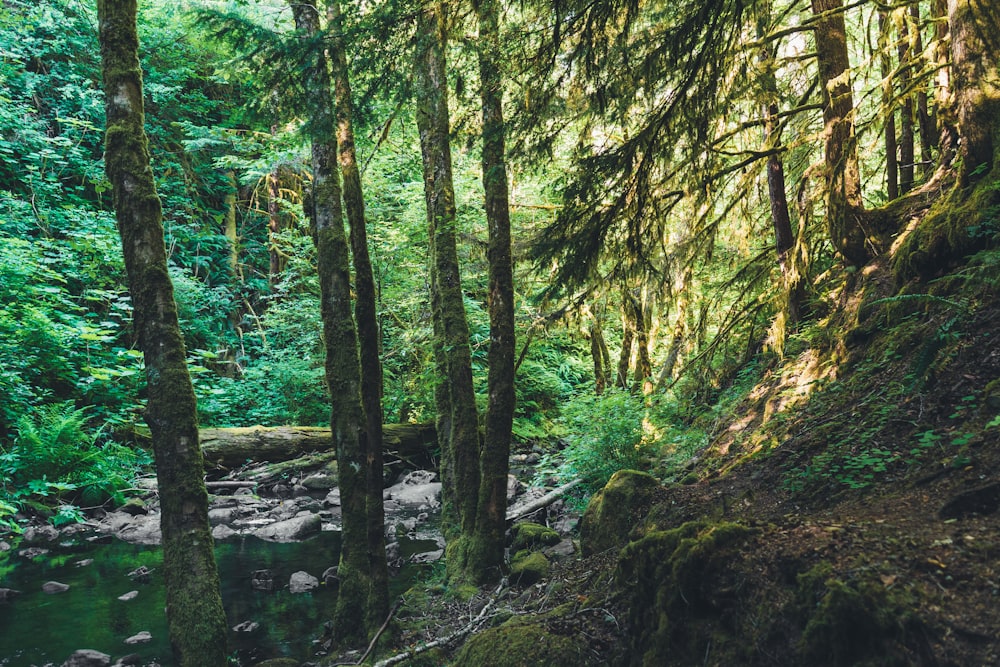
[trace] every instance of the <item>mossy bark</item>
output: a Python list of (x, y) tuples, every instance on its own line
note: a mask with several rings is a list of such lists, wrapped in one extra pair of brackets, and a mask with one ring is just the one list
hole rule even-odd
[(105, 153), (106, 171), (113, 188), (113, 197), (133, 305), (134, 324), (145, 362), (148, 401), (145, 416), (151, 432), (160, 498), (168, 629), (176, 662), (185, 667), (227, 665), (227, 626), (221, 598), (207, 511), (207, 495), (203, 479), (203, 460), (198, 438), (196, 399), (185, 362), (186, 355), (167, 267), (160, 200), (155, 189), (144, 127), (143, 90), (139, 61), (135, 0), (98, 0), (98, 13), (107, 123)]
[[(337, 640), (345, 644), (356, 644), (367, 640), (366, 613), (371, 579), (366, 546), (368, 542), (366, 445), (367, 425), (361, 398), (361, 375), (358, 339), (352, 313), (348, 242), (344, 224), (337, 148), (328, 64), (325, 55), (318, 48), (305, 74), (306, 89), (310, 92), (311, 160), (313, 174), (312, 211), (315, 230), (324, 340), (326, 354), (325, 375), (331, 397), (331, 429), (337, 452), (342, 508), (342, 543), (338, 573), (340, 585), (334, 621)], [(296, 27), (303, 39), (313, 39), (320, 29), (317, 8), (312, 3), (290, 2)]]
[(488, 234), (490, 345), (488, 356), (488, 404), (485, 422), (485, 440), (480, 462), (480, 480), (475, 539), (480, 542), (476, 560), (466, 563), (468, 574), (479, 583), (500, 577), (503, 562), (506, 526), (507, 488), (513, 417), (515, 407), (514, 368), (515, 346), (513, 266), (505, 145), (506, 135), (502, 102), (503, 90), (500, 61), (498, 6), (496, 0), (479, 0), (474, 3), (479, 23), (478, 52), (483, 120), (482, 166)]
[(835, 250), (850, 264), (861, 265), (869, 260), (871, 241), (865, 231), (860, 175), (853, 118), (854, 110), (846, 30), (842, 0), (812, 0), (812, 10), (817, 19), (814, 30), (820, 81), (823, 93), (823, 108), (827, 202), (826, 218), (829, 236)]
[[(435, 394), (438, 413), (439, 437), (442, 443), (443, 527), (446, 538), (458, 535), (474, 535), (480, 474), (478, 417), (472, 381), (471, 352), (458, 260), (455, 205), (450, 151), (445, 56), (447, 4), (439, 1), (428, 5), (417, 15), (417, 45), (414, 70), (414, 90), (422, 155), (431, 255), (431, 299), (435, 354), (439, 378)], [(449, 561), (448, 566), (462, 568), (460, 563)]]
[(339, 0), (329, 0), (328, 4), (332, 33), (329, 52), (334, 74), (339, 160), (343, 183), (343, 198), (350, 230), (349, 237), (355, 273), (355, 315), (360, 348), (361, 376), (361, 393), (367, 425), (366, 457), (367, 529), (367, 551), (370, 586), (366, 608), (368, 629), (377, 628), (389, 613), (388, 571), (386, 559), (383, 496), (383, 374), (380, 356), (381, 333), (377, 318), (376, 288), (367, 240), (365, 208), (361, 179), (356, 157), (353, 123), (353, 105), (343, 33), (343, 25)]

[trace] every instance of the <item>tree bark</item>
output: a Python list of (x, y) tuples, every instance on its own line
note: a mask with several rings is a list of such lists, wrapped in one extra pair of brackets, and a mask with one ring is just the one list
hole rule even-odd
[(480, 459), (480, 481), (474, 550), (467, 563), (467, 577), (479, 584), (499, 579), (503, 567), (506, 526), (507, 489), (515, 398), (514, 376), (515, 336), (512, 246), (506, 159), (506, 134), (502, 103), (503, 93), (497, 0), (479, 0), (474, 3), (479, 23), (478, 48), (482, 111), (482, 165), (488, 237), (490, 344), (488, 356), (488, 404), (485, 421), (485, 440)]
[[(336, 140), (330, 77), (326, 56), (318, 49), (305, 73), (305, 87), (311, 95), (311, 164), (313, 175), (312, 208), (316, 239), (322, 320), (326, 358), (325, 374), (331, 397), (331, 429), (336, 446), (343, 518), (340, 561), (338, 571), (340, 586), (334, 620), (338, 641), (349, 646), (366, 640), (367, 601), (372, 582), (367, 555), (367, 425), (361, 398), (361, 375), (358, 339), (352, 313), (348, 242), (344, 227), (340, 179), (337, 162), (338, 149)], [(319, 17), (315, 4), (292, 1), (291, 6), (296, 28), (303, 39), (311, 39), (319, 32)]]
[(886, 185), (887, 199), (891, 201), (899, 198), (899, 175), (898, 148), (896, 132), (896, 111), (893, 101), (892, 64), (888, 44), (891, 38), (891, 34), (886, 12), (880, 11), (878, 15), (880, 73), (882, 77), (882, 102), (886, 118), (884, 128), (884, 145), (886, 165)]
[(106, 173), (113, 189), (114, 206), (124, 254), (137, 336), (144, 355), (148, 399), (145, 418), (150, 428), (160, 495), (168, 631), (176, 662), (184, 667), (222, 667), (227, 665), (227, 629), (207, 512), (207, 494), (202, 475), (203, 461), (198, 436), (196, 399), (186, 364), (186, 354), (167, 266), (161, 204), (154, 185), (144, 126), (143, 89), (138, 54), (136, 0), (98, 0), (98, 14), (107, 125), (105, 152)]
[(332, 35), (330, 53), (334, 75), (339, 159), (343, 182), (343, 196), (350, 232), (349, 236), (355, 271), (355, 315), (360, 346), (361, 378), (361, 395), (367, 422), (366, 474), (367, 478), (367, 552), (371, 584), (366, 610), (366, 624), (369, 630), (377, 628), (389, 613), (388, 571), (385, 550), (383, 487), (383, 375), (380, 353), (381, 334), (377, 317), (376, 287), (368, 247), (365, 210), (361, 179), (356, 156), (353, 126), (353, 105), (343, 33), (343, 24), (339, 0), (329, 0)]
[[(911, 29), (905, 18), (900, 22), (898, 51), (900, 68), (900, 87), (904, 95), (900, 105), (899, 173), (899, 195), (904, 195), (914, 187), (915, 171), (915, 146), (913, 93), (909, 91), (914, 66), (911, 45)], [(912, 31), (918, 28), (913, 26)]]
[(951, 82), (959, 134), (961, 138), (960, 153), (962, 160), (960, 171), (960, 183), (964, 186), (971, 185), (993, 170), (1000, 141), (1000, 72), (998, 68), (997, 49), (1000, 45), (997, 36), (1000, 25), (1000, 10), (992, 3), (985, 0), (948, 0), (948, 13), (952, 57)]
[(835, 250), (850, 264), (863, 265), (870, 257), (868, 239), (864, 230), (860, 175), (853, 116), (854, 109), (847, 41), (846, 27), (841, 0), (811, 0), (813, 13), (817, 18), (814, 31), (820, 82), (823, 93), (823, 107), (827, 201), (826, 219), (829, 236)]

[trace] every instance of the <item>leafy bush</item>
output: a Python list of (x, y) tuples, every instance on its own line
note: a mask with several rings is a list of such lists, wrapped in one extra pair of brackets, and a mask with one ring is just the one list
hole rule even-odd
[(643, 428), (647, 417), (642, 398), (616, 391), (601, 396), (583, 395), (576, 397), (564, 410), (562, 421), (566, 430), (568, 446), (561, 454), (564, 461), (558, 472), (559, 476), (568, 479), (579, 477), (594, 490), (603, 486), (617, 470), (640, 468), (644, 457), (651, 453), (652, 436)]

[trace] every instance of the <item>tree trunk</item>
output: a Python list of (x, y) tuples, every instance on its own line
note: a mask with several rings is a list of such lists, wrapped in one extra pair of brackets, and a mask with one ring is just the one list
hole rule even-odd
[(892, 63), (888, 44), (891, 38), (891, 32), (885, 11), (880, 11), (878, 15), (880, 73), (882, 77), (882, 103), (886, 118), (884, 129), (884, 138), (886, 169), (886, 182), (887, 199), (891, 201), (899, 198), (899, 179), (898, 148), (896, 133), (896, 111), (893, 102)]
[(343, 176), (343, 197), (350, 229), (350, 241), (355, 271), (355, 314), (360, 345), (361, 377), (361, 392), (367, 423), (367, 450), (366, 454), (368, 539), (367, 546), (371, 587), (366, 608), (368, 629), (377, 628), (389, 614), (388, 571), (385, 550), (384, 512), (382, 491), (383, 467), (383, 376), (380, 354), (381, 335), (377, 317), (376, 288), (367, 240), (365, 209), (360, 172), (357, 164), (353, 126), (353, 106), (343, 34), (343, 23), (338, 0), (330, 0), (328, 5), (331, 17), (332, 37), (330, 51), (334, 74), (340, 168)]
[(863, 225), (863, 210), (861, 194), (861, 185), (853, 117), (854, 110), (845, 22), (841, 0), (811, 0), (813, 13), (817, 18), (814, 31), (821, 88), (823, 92), (823, 106), (827, 200), (826, 218), (829, 236), (835, 250), (850, 264), (862, 265), (870, 258), (868, 242)]
[[(900, 105), (899, 175), (899, 195), (904, 195), (914, 187), (915, 171), (915, 146), (913, 93), (909, 91), (914, 65), (911, 47), (911, 28), (904, 17), (900, 24), (898, 53), (900, 68), (900, 88), (903, 93), (903, 98)], [(917, 26), (913, 26), (912, 30), (916, 30)]]
[(634, 375), (634, 389), (640, 389), (645, 396), (652, 392), (652, 369), (649, 351), (650, 342), (649, 329), (649, 305), (646, 290), (642, 288), (639, 295), (632, 298), (633, 320), (635, 324), (637, 353), (636, 358), (636, 365)]
[[(269, 281), (271, 285), (276, 284), (281, 272), (282, 262), (278, 247), (278, 236), (281, 230), (280, 217), (280, 168), (276, 165), (267, 177), (268, 193), (268, 239), (269, 261)], [(273, 135), (277, 128), (272, 128)]]
[(113, 189), (113, 200), (123, 248), (138, 342), (144, 353), (148, 399), (145, 418), (150, 428), (159, 490), (168, 630), (176, 662), (184, 667), (222, 667), (227, 665), (227, 625), (223, 609), (207, 511), (207, 494), (202, 477), (203, 461), (198, 438), (196, 399), (186, 364), (186, 355), (167, 267), (161, 204), (155, 189), (144, 127), (143, 90), (139, 61), (135, 0), (98, 0), (98, 13), (107, 124), (105, 152), (106, 172)]
[[(311, 162), (313, 174), (312, 208), (316, 233), (317, 257), (326, 361), (325, 374), (331, 397), (331, 429), (336, 446), (343, 518), (340, 561), (338, 571), (340, 585), (334, 621), (338, 642), (350, 645), (366, 640), (367, 603), (371, 586), (367, 548), (367, 425), (361, 398), (361, 375), (358, 340), (352, 314), (348, 243), (344, 227), (340, 180), (337, 164), (337, 147), (327, 59), (319, 50), (305, 72), (305, 88), (310, 92), (312, 125)], [(303, 39), (312, 39), (319, 31), (319, 15), (314, 4), (292, 1), (291, 5), (296, 27)]]
[[(933, 157), (933, 151), (937, 146), (937, 136), (935, 130), (935, 123), (928, 109), (928, 97), (926, 86), (921, 86), (916, 93), (916, 110), (921, 150), (921, 173), (924, 180), (928, 180), (934, 172)], [(914, 36), (913, 51), (920, 65), (919, 69), (923, 69), (926, 64), (920, 26), (920, 11), (919, 2), (910, 6), (910, 14), (915, 32)]]
[(948, 0), (948, 15), (951, 38), (952, 73), (951, 82), (959, 134), (961, 138), (960, 153), (962, 160), (959, 183), (966, 186), (974, 183), (993, 170), (1000, 142), (1000, 72), (998, 68), (997, 50), (1000, 46), (997, 35), (1000, 28), (1000, 10), (991, 2), (972, 0)]
[(621, 388), (627, 390), (629, 387), (629, 379), (628, 374), (631, 363), (632, 350), (633, 346), (634, 328), (629, 315), (630, 311), (628, 302), (631, 297), (628, 294), (626, 288), (622, 290), (622, 312), (623, 334), (622, 344), (618, 362), (616, 380), (617, 385)]
[(483, 125), (482, 167), (488, 235), (490, 346), (488, 356), (488, 404), (485, 422), (485, 440), (480, 463), (481, 478), (478, 501), (475, 544), (467, 564), (467, 577), (479, 584), (499, 579), (503, 565), (506, 527), (507, 490), (513, 417), (515, 406), (514, 371), (515, 339), (513, 268), (503, 108), (502, 101), (503, 93), (497, 0), (479, 0), (474, 3), (479, 23), (478, 47)]
[(610, 370), (605, 363), (605, 351), (607, 348), (604, 340), (601, 322), (597, 313), (593, 313), (589, 329), (591, 353), (594, 367), (595, 390), (595, 394), (599, 396), (603, 394), (607, 384), (607, 371)]
[[(443, 522), (455, 520), (457, 526), (443, 525), (446, 537), (454, 536), (456, 527), (461, 534), (472, 535), (475, 529), (477, 497), (480, 482), (478, 417), (472, 380), (471, 353), (458, 260), (455, 204), (451, 163), (445, 58), (447, 5), (439, 0), (426, 5), (417, 15), (417, 48), (414, 71), (414, 91), (417, 109), (417, 124), (421, 146), (431, 254), (431, 299), (435, 338), (435, 356), (440, 378), (436, 397), (440, 429), (447, 429), (447, 437), (438, 436), (448, 453), (442, 455), (443, 490), (449, 515), (442, 517)], [(449, 570), (460, 572), (464, 569), (461, 560), (450, 553), (447, 562)]]

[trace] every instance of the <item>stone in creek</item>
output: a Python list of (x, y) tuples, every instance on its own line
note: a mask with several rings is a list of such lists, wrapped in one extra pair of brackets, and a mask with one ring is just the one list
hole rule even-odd
[(266, 569), (254, 571), (251, 577), (251, 588), (255, 590), (268, 591), (273, 590), (273, 575), (271, 571)]
[(69, 590), (70, 586), (64, 583), (53, 581), (48, 581), (43, 584), (42, 587), (43, 592), (50, 594), (56, 594), (65, 592)]
[(63, 663), (61, 667), (109, 667), (111, 664), (111, 656), (92, 649), (82, 649), (75, 652)]
[(83, 559), (75, 562), (74, 565), (77, 567), (85, 567), (93, 564), (94, 560), (95, 559), (90, 558), (86, 559)]
[(291, 542), (305, 539), (321, 531), (321, 517), (317, 514), (305, 512), (300, 515), (259, 528), (254, 531), (254, 535), (265, 540), (277, 542)]
[(232, 627), (232, 631), (238, 634), (242, 634), (247, 635), (255, 633), (260, 629), (260, 624), (253, 621), (245, 621)]
[(289, 591), (294, 594), (303, 593), (313, 590), (319, 586), (319, 580), (312, 575), (304, 571), (299, 571), (292, 574), (289, 581)]
[(150, 632), (146, 631), (142, 631), (124, 640), (124, 644), (133, 645), (143, 643), (147, 643), (152, 640), (152, 636)]
[(50, 542), (56, 540), (59, 536), (59, 531), (54, 527), (47, 524), (42, 526), (30, 526), (24, 530), (22, 537), (22, 543), (28, 544), (35, 542)]
[(136, 598), (139, 593), (135, 590), (126, 593), (116, 598), (121, 601), (129, 601)]
[(22, 594), (20, 591), (8, 588), (0, 588), (0, 602), (6, 602), (11, 600), (18, 595)]

